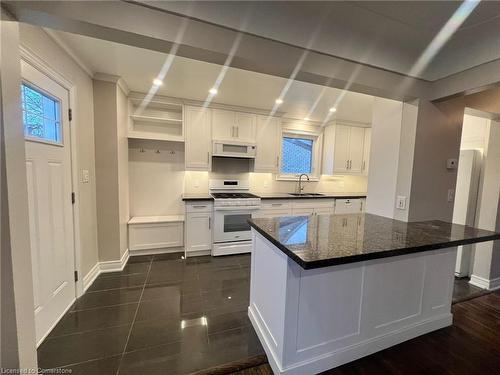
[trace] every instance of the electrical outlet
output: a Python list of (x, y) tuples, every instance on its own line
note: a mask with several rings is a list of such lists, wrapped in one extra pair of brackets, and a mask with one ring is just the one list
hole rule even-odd
[(396, 208), (401, 210), (405, 210), (406, 206), (406, 197), (404, 196), (397, 196), (396, 204)]
[(448, 189), (447, 200), (449, 202), (453, 202), (454, 200), (454, 189)]

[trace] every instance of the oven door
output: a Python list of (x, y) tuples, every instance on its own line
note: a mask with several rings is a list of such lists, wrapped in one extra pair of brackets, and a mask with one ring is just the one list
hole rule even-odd
[(223, 242), (242, 241), (251, 240), (251, 228), (247, 221), (258, 208), (253, 209), (245, 208), (239, 209), (231, 207), (220, 207), (214, 209), (214, 242), (219, 243)]

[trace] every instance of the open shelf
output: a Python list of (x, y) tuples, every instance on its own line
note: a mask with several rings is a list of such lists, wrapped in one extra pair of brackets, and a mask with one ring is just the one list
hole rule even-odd
[(151, 132), (139, 131), (129, 131), (128, 134), (128, 138), (131, 139), (155, 140), (163, 141), (178, 142), (184, 142), (184, 137), (182, 136), (167, 134)]
[(155, 96), (148, 99), (146, 105), (142, 102), (147, 95), (139, 93), (131, 93), (129, 96), (129, 116), (128, 139), (155, 140), (177, 142), (184, 142), (184, 136), (182, 107), (182, 103), (170, 98), (159, 96)]
[(155, 116), (137, 115), (132, 115), (130, 116), (134, 121), (139, 122), (148, 122), (160, 124), (164, 123), (165, 124), (182, 124), (182, 119), (171, 118), (159, 117)]
[(169, 215), (165, 216), (139, 216), (131, 217), (129, 221), (128, 220), (128, 224), (146, 224), (155, 223), (178, 222), (183, 222), (184, 220), (184, 215)]

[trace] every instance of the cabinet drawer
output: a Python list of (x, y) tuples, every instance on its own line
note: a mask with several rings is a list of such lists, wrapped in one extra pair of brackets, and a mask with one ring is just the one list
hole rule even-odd
[(279, 199), (275, 200), (261, 200), (261, 209), (264, 210), (277, 210), (290, 209), (291, 207), (291, 201), (289, 200), (282, 200)]
[(360, 199), (338, 199), (336, 200), (335, 209), (335, 213), (357, 213), (361, 212), (362, 204), (362, 200)]
[(283, 209), (261, 209), (256, 212), (254, 216), (256, 218), (270, 218), (284, 216), (289, 216), (291, 215), (291, 211), (288, 207)]
[(183, 222), (168, 222), (166, 223), (155, 223), (133, 224), (129, 224), (129, 250), (139, 250), (154, 249), (183, 246)]
[(319, 198), (321, 199), (305, 199), (297, 200), (293, 201), (293, 208), (295, 209), (310, 208), (314, 209), (315, 208), (334, 208), (335, 204), (335, 199), (325, 199)]
[(187, 213), (200, 212), (212, 212), (213, 206), (213, 202), (209, 201), (201, 201), (197, 202), (192, 202), (186, 203), (186, 211)]

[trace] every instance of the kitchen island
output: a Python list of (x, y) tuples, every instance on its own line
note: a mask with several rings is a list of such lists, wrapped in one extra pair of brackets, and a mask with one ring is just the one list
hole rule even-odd
[(365, 356), (423, 334), (452, 325), (451, 305), (457, 245), (500, 239), (500, 234), (464, 226), (437, 221), (407, 223), (369, 214), (333, 215), (291, 216), (250, 220), (253, 240), (249, 316), (269, 359), (269, 363), (276, 374), (315, 374)]

